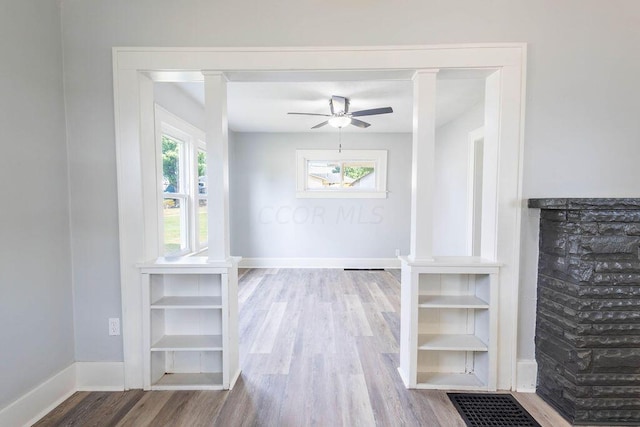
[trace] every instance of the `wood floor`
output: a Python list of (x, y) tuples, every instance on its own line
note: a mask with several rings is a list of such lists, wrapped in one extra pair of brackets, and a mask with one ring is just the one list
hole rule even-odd
[[(398, 354), (400, 288), (396, 272), (295, 269), (254, 269), (242, 271), (239, 287), (240, 314), (239, 319), (242, 375), (232, 391), (128, 392), (77, 392), (39, 422), (37, 426), (368, 426), (465, 426), (443, 391), (406, 390), (397, 374)], [(535, 395), (513, 393), (523, 406), (544, 426), (557, 427), (569, 425)]]

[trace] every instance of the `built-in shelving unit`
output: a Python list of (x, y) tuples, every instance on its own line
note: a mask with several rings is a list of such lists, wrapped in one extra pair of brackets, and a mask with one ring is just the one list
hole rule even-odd
[(230, 389), (239, 375), (237, 309), (237, 259), (232, 258), (227, 262), (210, 262), (203, 256), (170, 260), (162, 258), (141, 266), (143, 300), (144, 390)]
[(402, 266), (401, 335), (400, 373), (407, 388), (466, 390), (495, 390), (497, 369), (497, 301), (499, 264), (475, 257), (442, 257), (427, 261), (413, 262), (401, 257)]

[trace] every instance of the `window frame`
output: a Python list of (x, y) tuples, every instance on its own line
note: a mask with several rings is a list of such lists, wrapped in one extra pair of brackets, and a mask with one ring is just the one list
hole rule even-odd
[[(208, 232), (205, 241), (200, 241), (200, 228), (199, 213), (200, 201), (204, 200), (207, 207), (207, 224), (208, 222), (208, 193), (209, 189), (207, 185), (205, 188), (205, 193), (200, 193), (199, 188), (198, 158), (198, 154), (202, 151), (205, 155), (205, 170), (208, 171), (208, 166), (206, 163), (206, 144), (203, 137), (202, 139), (198, 139), (198, 145), (194, 151), (194, 158), (195, 164), (194, 168), (195, 176), (195, 186), (194, 201), (195, 217), (195, 232), (194, 241), (196, 244), (196, 253), (202, 252), (208, 248)], [(208, 182), (205, 175), (205, 183)], [(208, 223), (207, 228), (208, 230)]]
[[(158, 194), (158, 245), (160, 256), (171, 257), (177, 257), (196, 254), (206, 250), (208, 246), (208, 239), (202, 243), (199, 238), (199, 231), (198, 209), (200, 200), (206, 199), (208, 204), (208, 194), (200, 194), (198, 184), (198, 152), (202, 151), (206, 154), (205, 132), (165, 109), (159, 105), (155, 103), (156, 177), (156, 187)], [(179, 193), (167, 193), (163, 191), (163, 172), (162, 139), (164, 135), (175, 140), (180, 141), (183, 145), (179, 171), (181, 184)], [(164, 230), (164, 201), (168, 198), (179, 199), (181, 203), (182, 228), (185, 232), (183, 236), (181, 231), (181, 250), (169, 253), (165, 253)]]
[[(388, 193), (387, 188), (387, 150), (296, 150), (296, 198), (386, 198)], [(376, 181), (374, 190), (361, 190), (354, 188), (346, 189), (342, 187), (336, 189), (326, 188), (308, 188), (307, 184), (308, 170), (308, 165), (310, 161), (365, 162), (373, 162), (375, 166)]]

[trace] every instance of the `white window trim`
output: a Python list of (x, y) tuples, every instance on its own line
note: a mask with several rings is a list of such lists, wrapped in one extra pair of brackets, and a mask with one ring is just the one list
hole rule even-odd
[[(296, 198), (387, 198), (387, 150), (296, 150)], [(311, 189), (307, 188), (307, 168), (308, 162), (313, 160), (340, 161), (370, 161), (375, 163), (376, 183), (376, 190), (372, 191), (367, 191), (352, 189)]]
[[(155, 103), (156, 153), (156, 175), (157, 183), (162, 182), (163, 176), (162, 151), (161, 136), (166, 135), (185, 143), (185, 163), (192, 166), (181, 172), (184, 182), (180, 192), (171, 194), (172, 198), (180, 199), (185, 201), (182, 214), (185, 222), (186, 233), (186, 246), (184, 250), (172, 253), (167, 256), (176, 257), (199, 253), (206, 249), (206, 244), (202, 246), (199, 237), (198, 207), (200, 199), (207, 199), (206, 195), (200, 195), (198, 189), (197, 154), (199, 150), (206, 150), (205, 132), (165, 109), (159, 105)], [(160, 254), (164, 254), (164, 219), (162, 205), (166, 196), (160, 185), (156, 185), (161, 205), (158, 210), (158, 249)]]

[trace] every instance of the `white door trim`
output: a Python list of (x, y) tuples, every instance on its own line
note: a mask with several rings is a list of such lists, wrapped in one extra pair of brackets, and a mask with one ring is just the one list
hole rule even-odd
[(496, 252), (494, 258), (505, 266), (500, 273), (500, 316), (498, 389), (512, 389), (516, 380), (516, 333), (520, 238), (522, 169), (526, 70), (526, 45), (522, 43), (484, 44), (374, 47), (182, 48), (117, 47), (113, 49), (113, 60), (121, 279), (125, 376), (125, 388), (142, 388), (142, 354), (140, 276), (135, 264), (157, 257), (157, 239), (151, 235), (157, 228), (153, 184), (147, 177), (153, 161), (149, 159), (149, 151), (153, 146), (153, 94), (152, 81), (203, 81), (203, 71), (222, 71), (230, 79), (261, 79), (264, 73), (283, 72), (291, 74), (346, 73), (371, 72), (379, 79), (381, 75), (398, 76), (417, 69), (480, 68), (498, 70), (488, 87), (487, 99), (496, 104), (497, 120), (491, 128), (485, 127), (485, 140), (492, 137), (498, 143), (497, 184), (495, 190), (497, 197), (493, 241)]
[(479, 253), (474, 253), (474, 247), (476, 243), (476, 229), (473, 225), (477, 225), (476, 213), (477, 211), (475, 205), (477, 200), (476, 185), (478, 180), (477, 159), (477, 144), (484, 139), (484, 128), (482, 127), (468, 133), (468, 164), (467, 171), (468, 171), (467, 182), (467, 255), (472, 256), (479, 256)]

